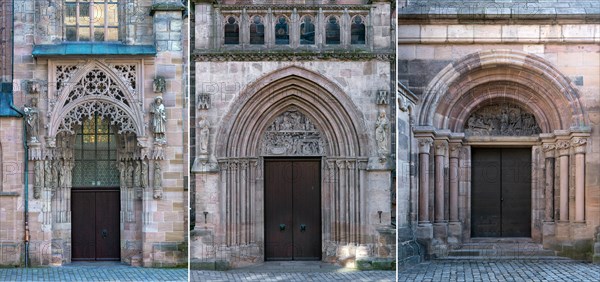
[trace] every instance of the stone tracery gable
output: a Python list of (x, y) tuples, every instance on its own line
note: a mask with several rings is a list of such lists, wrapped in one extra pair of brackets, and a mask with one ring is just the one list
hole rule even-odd
[(114, 100), (119, 101), (129, 106), (129, 102), (123, 92), (111, 77), (109, 77), (106, 73), (99, 69), (95, 68), (88, 72), (71, 90), (63, 105), (64, 106), (89, 95), (107, 96)]
[(47, 135), (52, 137), (61, 132), (74, 133), (73, 124), (80, 124), (84, 118), (88, 118), (97, 113), (102, 117), (110, 117), (113, 125), (118, 126), (119, 133), (131, 132), (139, 136), (145, 136), (143, 110), (142, 94), (136, 90), (140, 84), (138, 71), (140, 66), (138, 62), (116, 62), (108, 63), (102, 60), (89, 60), (84, 63), (78, 62), (63, 62), (55, 64), (52, 73), (57, 84), (56, 88), (48, 94), (49, 109), (48, 113), (49, 121)]
[(526, 111), (520, 107), (512, 104), (504, 103), (502, 104), (488, 105), (477, 110), (470, 115), (465, 124), (465, 136), (527, 136), (541, 133), (541, 130), (537, 123), (534, 115)]
[(267, 129), (263, 136), (262, 147), (262, 154), (274, 156), (321, 156), (326, 154), (326, 141), (315, 125), (306, 115), (295, 109), (291, 109), (279, 115)]
[(63, 132), (67, 132), (71, 134), (76, 134), (73, 128), (73, 124), (81, 124), (84, 118), (91, 118), (96, 113), (103, 118), (111, 118), (111, 125), (117, 125), (119, 134), (126, 132), (136, 133), (136, 127), (132, 120), (125, 111), (106, 101), (88, 101), (78, 105), (67, 113), (63, 118), (58, 128), (57, 133)]

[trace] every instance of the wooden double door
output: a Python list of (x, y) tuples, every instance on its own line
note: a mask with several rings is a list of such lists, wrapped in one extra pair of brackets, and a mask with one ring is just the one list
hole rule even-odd
[(72, 188), (71, 206), (72, 216), (72, 260), (100, 261), (109, 260), (120, 260), (120, 249), (119, 245), (120, 237), (120, 196), (118, 188), (84, 188), (82, 189)]
[(508, 148), (472, 148), (471, 229), (472, 237), (531, 237), (531, 148), (512, 149)]
[(265, 260), (321, 260), (321, 246), (321, 190), (320, 159), (265, 159), (265, 194)]

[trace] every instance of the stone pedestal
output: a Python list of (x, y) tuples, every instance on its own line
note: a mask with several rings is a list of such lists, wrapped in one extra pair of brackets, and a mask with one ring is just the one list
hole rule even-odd
[(556, 223), (556, 227), (555, 231), (556, 239), (560, 240), (564, 240), (569, 238), (570, 228), (570, 224), (571, 223), (567, 222), (560, 221)]
[(214, 156), (210, 156), (207, 154), (200, 154), (195, 158), (194, 163), (192, 168), (192, 172), (218, 172), (219, 170), (218, 162)]
[(551, 221), (553, 222), (543, 222), (542, 231), (542, 241), (544, 248), (549, 248), (553, 245), (556, 240), (556, 226), (555, 222)]
[(462, 244), (462, 223), (460, 222), (450, 222), (448, 225), (448, 242), (449, 246), (457, 246), (461, 244)]

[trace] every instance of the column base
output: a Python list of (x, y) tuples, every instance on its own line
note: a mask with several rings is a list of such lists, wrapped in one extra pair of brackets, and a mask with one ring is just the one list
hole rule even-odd
[(542, 241), (544, 248), (551, 248), (551, 247), (556, 241), (556, 228), (557, 226), (554, 221), (550, 221), (548, 222), (543, 222), (542, 229)]
[(450, 222), (448, 225), (448, 244), (452, 247), (457, 247), (461, 245), (463, 240), (462, 239), (462, 223), (458, 221), (456, 222)]

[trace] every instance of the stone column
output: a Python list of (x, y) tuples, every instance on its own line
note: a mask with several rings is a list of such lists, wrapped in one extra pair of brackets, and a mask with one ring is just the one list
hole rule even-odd
[(430, 223), (429, 214), (429, 160), (430, 148), (433, 142), (431, 138), (423, 138), (418, 140), (419, 152), (419, 163), (420, 167), (419, 172), (419, 185), (420, 189), (419, 198), (419, 223)]
[(554, 222), (554, 178), (555, 148), (556, 148), (555, 144), (544, 144), (543, 148), (545, 159), (545, 217), (544, 222)]
[(449, 160), (449, 177), (450, 201), (449, 218), (451, 222), (459, 222), (458, 207), (458, 194), (459, 175), (458, 170), (459, 166), (460, 144), (453, 143), (449, 147), (450, 151)]
[(569, 149), (570, 145), (568, 141), (562, 140), (557, 143), (557, 146), (559, 154), (560, 174), (559, 173), (560, 181), (560, 213), (559, 220), (565, 222), (569, 220), (569, 162)]
[(585, 160), (585, 155), (587, 140), (586, 138), (574, 138), (571, 144), (575, 151), (575, 222), (585, 222)]
[(436, 141), (435, 144), (435, 202), (435, 213), (434, 217), (436, 223), (442, 223), (445, 221), (445, 217), (444, 194), (445, 194), (444, 187), (444, 160), (447, 149), (447, 141)]

